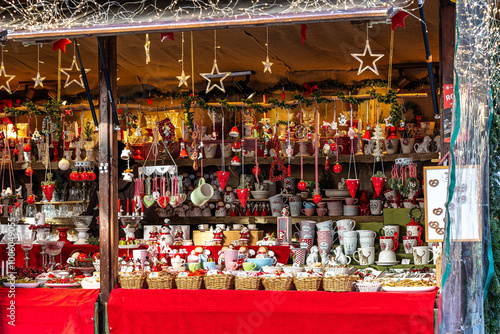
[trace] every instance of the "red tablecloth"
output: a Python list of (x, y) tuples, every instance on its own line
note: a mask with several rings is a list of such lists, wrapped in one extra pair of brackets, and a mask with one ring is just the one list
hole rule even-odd
[[(63, 264), (65, 264), (67, 259), (74, 250), (81, 250), (87, 253), (92, 252), (99, 252), (99, 246), (89, 245), (71, 245), (69, 246), (64, 246), (62, 250)], [(30, 252), (29, 266), (31, 267), (42, 268), (42, 261), (40, 253), (41, 251), (40, 245), (35, 244)], [(290, 255), (290, 251), (289, 247), (277, 246), (267, 247), (276, 254), (277, 262), (287, 263)], [(25, 267), (24, 252), (18, 244), (15, 248), (16, 254), (15, 261), (15, 265)], [(7, 249), (7, 244), (0, 244), (0, 261), (8, 259)], [(222, 246), (204, 246), (208, 249), (215, 255), (216, 259), (218, 259), (218, 253)], [(173, 249), (185, 248), (189, 254), (196, 246), (169, 246)], [(119, 251), (120, 256), (127, 255), (127, 250), (121, 248)], [(251, 249), (257, 250), (259, 246), (250, 246)], [(140, 248), (145, 249), (145, 246), (140, 246)], [(132, 255), (132, 250), (130, 250), (130, 255)]]
[[(6, 288), (0, 288), (0, 332), (5, 334), (16, 333), (22, 334), (31, 333), (43, 334), (47, 333), (90, 334), (94, 333), (94, 328), (95, 304), (100, 290), (68, 289), (54, 289), (48, 288), (26, 289), (19, 288), (15, 289), (15, 295), (13, 299), (8, 296), (10, 290)], [(8, 309), (12, 300), (15, 302), (15, 309), (13, 313), (15, 316), (15, 326), (8, 325), (8, 321), (13, 321), (6, 316), (12, 313)]]
[(110, 333), (190, 333), (233, 333), (252, 334), (278, 332), (283, 333), (364, 333), (433, 334), (435, 292), (423, 293), (362, 293), (354, 292), (344, 293), (288, 291), (284, 292), (262, 291), (206, 290), (139, 290), (113, 289), (108, 304), (108, 316)]

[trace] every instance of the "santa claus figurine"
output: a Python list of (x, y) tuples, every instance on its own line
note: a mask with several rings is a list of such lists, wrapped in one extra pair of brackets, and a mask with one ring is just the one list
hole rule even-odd
[(256, 254), (256, 258), (268, 258), (268, 251), (267, 247), (262, 246), (260, 247), (259, 247)]
[(213, 233), (213, 237), (212, 242), (213, 240), (214, 245), (221, 245), (224, 237), (223, 231), (221, 227), (219, 226), (217, 226)]
[(250, 237), (250, 232), (248, 228), (249, 227), (244, 226), (243, 227), (240, 232), (240, 238), (239, 240), (241, 245), (247, 245), (249, 241)]
[(182, 245), (182, 241), (184, 240), (184, 233), (181, 226), (177, 226), (175, 230), (174, 237), (174, 245)]
[(156, 226), (153, 226), (153, 227), (150, 233), (149, 234), (149, 240), (153, 242), (156, 242), (158, 240), (159, 234), (158, 230)]

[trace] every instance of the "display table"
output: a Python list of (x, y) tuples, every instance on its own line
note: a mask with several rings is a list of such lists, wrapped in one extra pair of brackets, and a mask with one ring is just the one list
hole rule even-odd
[(421, 293), (364, 293), (352, 292), (344, 293), (288, 291), (284, 292), (264, 291), (204, 290), (131, 290), (118, 288), (111, 292), (107, 308), (110, 333), (203, 333), (251, 333), (255, 334), (276, 332), (285, 333), (385, 333), (407, 333), (430, 334), (434, 333), (434, 305), (437, 292)]
[[(45, 288), (27, 289), (19, 288), (15, 289), (15, 298), (9, 298), (8, 294), (10, 290), (7, 288), (0, 288), (0, 306), (2, 318), (0, 326), (0, 333), (8, 334), (13, 333), (25, 334), (28, 333), (58, 333), (89, 334), (94, 333), (94, 327), (95, 305), (100, 290), (68, 289), (59, 289)], [(15, 301), (15, 326), (8, 325), (8, 308), (12, 299)]]
[[(62, 250), (63, 264), (65, 264), (68, 258), (74, 250), (80, 250), (87, 253), (95, 252), (99, 252), (99, 246), (93, 245), (71, 245), (69, 246), (64, 246)], [(35, 244), (30, 252), (29, 266), (41, 269), (42, 267), (42, 261), (40, 253), (41, 249), (39, 244)], [(269, 249), (275, 252), (278, 262), (286, 264), (288, 261), (290, 255), (290, 251), (289, 247), (279, 246), (270, 246)], [(25, 267), (24, 252), (18, 243), (15, 248), (16, 255), (15, 260), (15, 265), (21, 267)], [(8, 261), (7, 244), (0, 244), (0, 261)], [(207, 249), (210, 250), (217, 260), (221, 246), (202, 246)], [(185, 248), (189, 254), (196, 246), (169, 246), (173, 249)], [(127, 249), (119, 249), (119, 255), (123, 256), (127, 255)], [(248, 246), (257, 252), (258, 246)], [(146, 249), (146, 246), (141, 246), (137, 249)], [(132, 255), (132, 250), (130, 250), (130, 255)], [(59, 260), (59, 255), (56, 259)], [(239, 247), (234, 248), (238, 249)]]

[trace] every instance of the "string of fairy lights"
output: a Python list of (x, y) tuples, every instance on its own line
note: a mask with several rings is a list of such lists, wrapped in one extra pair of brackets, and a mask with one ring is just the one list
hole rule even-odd
[(379, 8), (392, 7), (400, 9), (403, 5), (406, 9), (413, 3), (400, 0), (256, 0), (249, 1), (241, 0), (197, 0), (187, 1), (175, 0), (171, 1), (149, 0), (122, 1), (76, 0), (57, 1), (45, 0), (5, 0), (0, 7), (0, 27), (11, 31), (18, 30), (32, 31), (37, 30), (47, 30), (77, 26), (100, 26), (113, 24), (163, 21), (196, 20), (237, 19), (243, 17), (265, 17), (296, 13), (312, 13), (365, 8)]

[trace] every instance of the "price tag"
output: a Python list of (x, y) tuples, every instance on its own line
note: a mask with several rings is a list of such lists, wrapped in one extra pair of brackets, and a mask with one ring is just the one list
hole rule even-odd
[(306, 272), (300, 272), (298, 273), (297, 274), (297, 278), (302, 278), (307, 277), (310, 275)]
[(216, 275), (218, 274), (218, 271), (216, 270), (210, 270), (207, 272), (207, 276)]
[(410, 263), (410, 259), (402, 259), (402, 265), (409, 265)]
[(152, 278), (159, 277), (159, 273), (157, 272), (152, 272), (149, 274), (149, 278)]
[(335, 273), (331, 271), (327, 271), (325, 274), (325, 277), (328, 277), (335, 276)]
[(248, 273), (244, 271), (238, 271), (237, 274), (238, 277), (247, 277), (248, 275)]
[(188, 276), (188, 272), (180, 272), (178, 275), (178, 277), (187, 277)]

